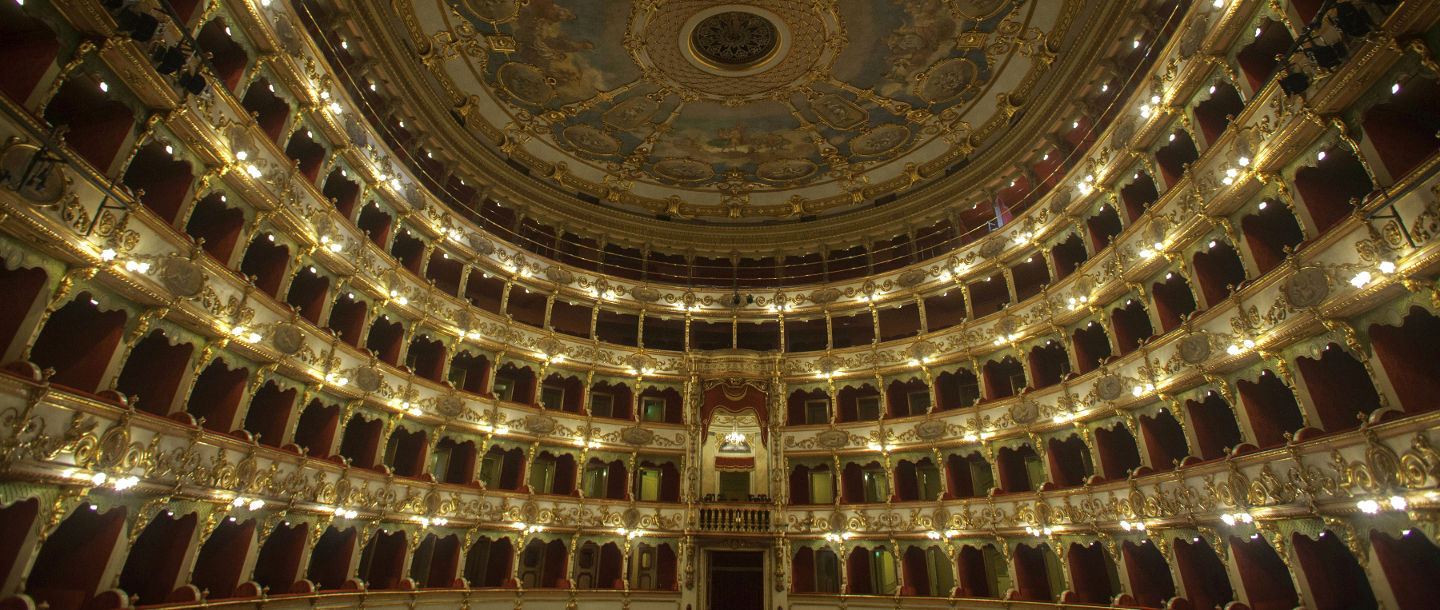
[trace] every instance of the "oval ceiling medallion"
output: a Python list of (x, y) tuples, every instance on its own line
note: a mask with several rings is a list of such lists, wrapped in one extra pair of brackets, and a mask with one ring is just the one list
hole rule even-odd
[(519, 63), (508, 63), (501, 66), (497, 72), (497, 77), (504, 88), (516, 99), (523, 102), (536, 105), (542, 105), (549, 101), (554, 95), (553, 88), (545, 75), (533, 66)]
[(974, 62), (964, 58), (955, 58), (941, 62), (927, 73), (920, 75), (921, 80), (917, 88), (917, 94), (926, 101), (931, 103), (947, 101), (961, 94), (973, 84), (979, 71)]
[(650, 120), (659, 108), (659, 103), (645, 95), (631, 98), (617, 104), (602, 115), (603, 122), (617, 129), (627, 131), (640, 127)]
[(714, 172), (710, 165), (691, 159), (678, 158), (680, 159), (666, 159), (654, 164), (655, 171), (662, 176), (680, 182), (688, 182), (705, 180), (714, 176)]
[(796, 158), (780, 159), (763, 163), (759, 166), (756, 173), (760, 178), (777, 182), (785, 182), (807, 178), (817, 170), (817, 166), (809, 160)]
[(836, 94), (827, 94), (811, 103), (811, 109), (821, 120), (832, 128), (847, 130), (866, 124), (869, 119), (869, 113), (856, 104)]
[(621, 143), (617, 138), (588, 125), (573, 125), (564, 129), (563, 135), (570, 144), (583, 151), (598, 155), (613, 155), (620, 151)]
[(852, 153), (862, 156), (873, 156), (882, 154), (898, 148), (909, 139), (910, 133), (907, 128), (897, 124), (887, 124), (861, 134), (851, 141), (850, 146)]

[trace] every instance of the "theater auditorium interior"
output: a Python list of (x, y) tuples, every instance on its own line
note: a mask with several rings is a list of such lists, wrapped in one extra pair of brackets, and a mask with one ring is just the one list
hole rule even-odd
[(1050, 610), (1110, 607), (1167, 610), (1429, 610), (1440, 602), (1440, 1), (1414, 0), (0, 0), (0, 610), (512, 610)]

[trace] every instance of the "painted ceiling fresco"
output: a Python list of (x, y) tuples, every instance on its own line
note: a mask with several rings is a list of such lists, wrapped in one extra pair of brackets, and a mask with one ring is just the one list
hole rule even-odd
[[(455, 4), (395, 2), (440, 51), (442, 61), (430, 66), (450, 99), (461, 99), (516, 148), (616, 193), (718, 207), (717, 216), (740, 217), (734, 210), (750, 205), (860, 194), (869, 185), (905, 173), (907, 164), (924, 163), (951, 153), (973, 127), (1006, 109), (995, 97), (1016, 86), (1037, 64), (1041, 71), (1055, 59), (1042, 42), (1069, 3), (1014, 0), (759, 0), (740, 4), (711, 0), (462, 0)], [(717, 53), (754, 60), (743, 64), (715, 60)]]

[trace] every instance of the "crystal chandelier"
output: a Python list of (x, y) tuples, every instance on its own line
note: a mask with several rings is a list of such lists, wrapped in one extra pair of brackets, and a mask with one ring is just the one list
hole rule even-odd
[(732, 430), (724, 436), (723, 440), (726, 444), (739, 445), (744, 444), (747, 437), (738, 430), (738, 417), (732, 419)]

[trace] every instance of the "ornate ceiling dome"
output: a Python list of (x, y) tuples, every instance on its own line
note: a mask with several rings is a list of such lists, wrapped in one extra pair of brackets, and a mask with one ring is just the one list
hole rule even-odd
[(391, 4), (430, 73), (433, 90), (463, 117), (478, 142), (566, 188), (628, 211), (710, 222), (751, 222), (833, 214), (938, 177), (980, 150), (991, 149), (1027, 103), (1056, 82), (1053, 72), (1083, 30), (1082, 3), (1003, 0), (844, 0), (829, 2), (767, 0), (738, 4), (717, 0), (598, 1), (594, 0), (468, 0), (452, 5), (399, 0)]

